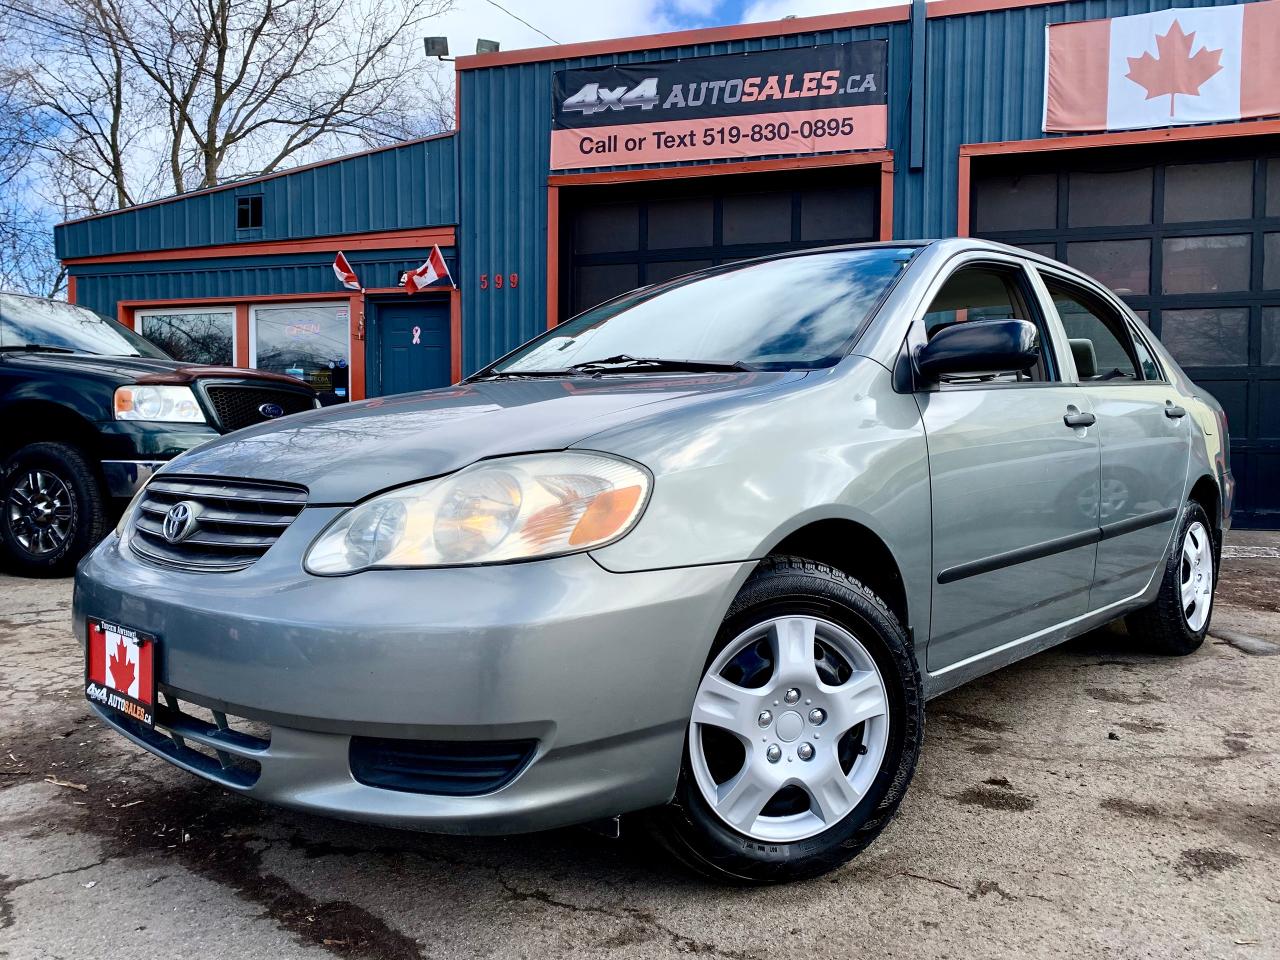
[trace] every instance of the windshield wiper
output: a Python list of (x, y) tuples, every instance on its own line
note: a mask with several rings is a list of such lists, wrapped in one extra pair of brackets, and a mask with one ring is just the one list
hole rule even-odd
[(755, 369), (739, 361), (727, 362), (643, 357), (639, 358), (624, 354), (575, 364), (568, 368), (570, 372), (596, 372), (612, 370), (626, 370), (639, 369), (657, 371), (698, 372), (747, 371)]
[(595, 374), (612, 371), (625, 372), (635, 371), (656, 372), (721, 372), (752, 371), (757, 369), (739, 361), (730, 362), (653, 358), (638, 358), (625, 354), (574, 364), (566, 368), (555, 369), (501, 370), (468, 378), (469, 382), (503, 379), (562, 377), (577, 374)]
[(32, 344), (23, 344), (21, 345), (8, 345), (0, 346), (0, 352), (44, 352), (70, 354), (77, 352), (68, 348), (48, 345)]

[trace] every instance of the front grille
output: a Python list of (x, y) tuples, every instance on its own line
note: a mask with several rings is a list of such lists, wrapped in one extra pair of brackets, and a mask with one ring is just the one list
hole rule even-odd
[(285, 415), (296, 413), (315, 408), (314, 400), (310, 395), (292, 390), (264, 387), (229, 384), (207, 384), (204, 389), (220, 426), (224, 431), (229, 432), (272, 419), (264, 415), (260, 409), (263, 405), (274, 404), (280, 407)]
[(233, 716), (185, 701), (162, 689), (154, 711), (155, 728), (148, 727), (116, 711), (94, 706), (100, 716), (111, 724), (128, 733), (162, 756), (196, 770), (208, 777), (230, 786), (245, 788), (253, 786), (260, 776), (261, 765), (257, 757), (269, 747), (271, 735), (270, 725)]
[[(296, 485), (261, 481), (174, 475), (162, 475), (152, 480), (146, 488), (134, 519), (131, 549), (140, 556), (156, 562), (204, 571), (230, 571), (244, 568), (261, 557), (300, 513), (307, 500), (307, 489)], [(172, 506), (185, 501), (195, 518), (184, 537), (174, 542), (165, 537), (165, 520)]]
[(532, 758), (537, 744), (535, 740), (486, 741), (420, 741), (356, 736), (351, 739), (349, 757), (351, 772), (355, 780), (366, 785), (399, 791), (450, 796), (474, 796), (492, 792), (510, 783)]

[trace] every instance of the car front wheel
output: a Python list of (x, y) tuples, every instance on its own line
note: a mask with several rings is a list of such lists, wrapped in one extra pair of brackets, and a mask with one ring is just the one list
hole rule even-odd
[(60, 576), (72, 573), (78, 560), (106, 533), (107, 508), (101, 485), (92, 467), (78, 449), (62, 442), (40, 442), (25, 446), (8, 459), (0, 473), (0, 493), (3, 497), (0, 535), (11, 569), (26, 576)]
[(656, 814), (654, 826), (660, 841), (686, 865), (717, 880), (742, 883), (783, 882), (821, 874), (849, 860), (873, 840), (896, 810), (914, 771), (923, 733), (923, 706), (918, 671), (906, 632), (881, 599), (854, 579), (825, 566), (793, 557), (765, 560), (741, 591), (723, 624), (695, 697), (681, 774), (674, 802)]

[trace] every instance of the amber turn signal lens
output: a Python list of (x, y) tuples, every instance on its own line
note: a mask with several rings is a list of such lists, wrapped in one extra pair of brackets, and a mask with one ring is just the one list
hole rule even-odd
[(643, 492), (638, 485), (603, 492), (595, 497), (574, 528), (569, 538), (569, 545), (576, 546), (610, 539), (630, 521)]

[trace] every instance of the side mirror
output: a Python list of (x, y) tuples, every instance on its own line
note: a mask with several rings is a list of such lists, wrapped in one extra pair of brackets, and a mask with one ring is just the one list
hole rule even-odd
[(916, 354), (916, 367), (922, 375), (932, 380), (947, 376), (982, 376), (1025, 371), (1036, 365), (1040, 358), (1037, 327), (1029, 321), (1014, 319), (962, 322), (939, 331)]

